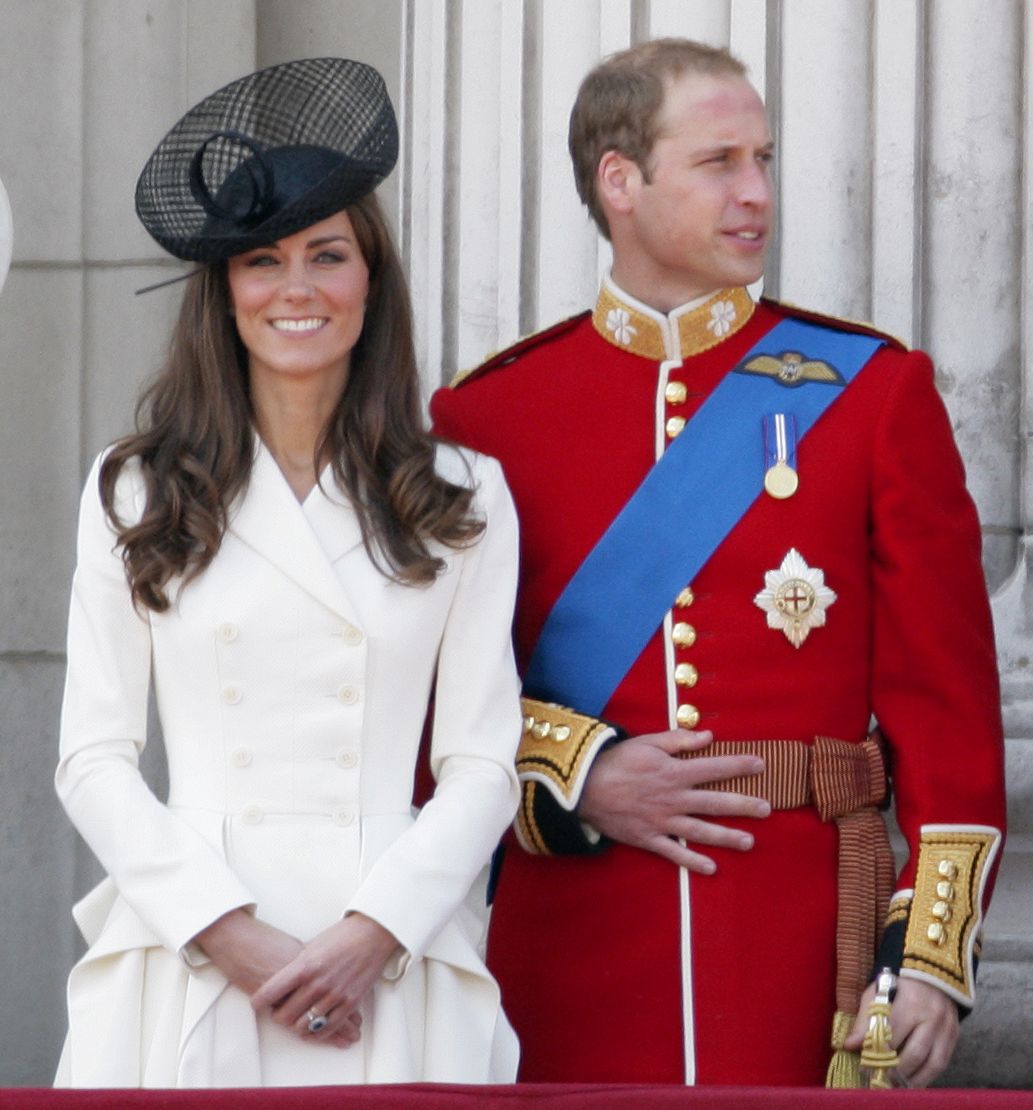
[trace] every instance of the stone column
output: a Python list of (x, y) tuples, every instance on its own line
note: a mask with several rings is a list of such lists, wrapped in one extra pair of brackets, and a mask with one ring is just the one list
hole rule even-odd
[(65, 1029), (64, 980), (81, 944), (70, 915), (71, 903), (97, 875), (91, 854), (77, 839), (53, 793), (68, 594), (73, 563), (77, 505), (85, 468), (103, 443), (129, 429), (138, 384), (158, 367), (178, 293), (176, 287), (136, 299), (133, 289), (177, 272), (140, 228), (132, 208), (135, 178), (156, 141), (194, 99), (252, 68), (255, 42), (253, 0), (167, 0), (143, 5), (134, 0), (61, 0), (43, 6), (31, 0), (5, 0), (0, 53), (7, 109), (0, 115), (0, 150), (17, 232), (14, 262), (0, 302), (0, 365), (5, 403), (0, 408), (0, 550), (0, 722), (3, 769), (0, 775), (0, 933), (3, 937), (0, 1084), (47, 1084), (52, 1076)]
[(6, 6), (0, 56), (7, 108), (0, 116), (0, 167), (9, 195), (17, 237), (13, 262), (0, 301), (0, 463), (5, 479), (0, 485), (0, 622), (0, 866), (0, 979), (4, 984), (0, 1015), (0, 1083), (46, 1082), (56, 1062), (65, 1019), (60, 981), (74, 958), (70, 906), (75, 864), (74, 837), (52, 791), (58, 711), (63, 671), (64, 627), (79, 476), (78, 428), (82, 324), (82, 6), (68, 4), (61, 20), (32, 2)]

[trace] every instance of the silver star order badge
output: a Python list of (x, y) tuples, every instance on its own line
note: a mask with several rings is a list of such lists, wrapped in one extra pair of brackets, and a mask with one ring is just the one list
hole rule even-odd
[(810, 567), (794, 547), (788, 552), (778, 569), (765, 572), (765, 588), (755, 596), (754, 603), (766, 613), (768, 628), (782, 631), (793, 646), (799, 649), (813, 628), (822, 627), (826, 621), (825, 610), (836, 600), (837, 594), (824, 584), (824, 571)]

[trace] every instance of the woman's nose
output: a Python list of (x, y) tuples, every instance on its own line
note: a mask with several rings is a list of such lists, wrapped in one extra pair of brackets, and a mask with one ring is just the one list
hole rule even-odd
[(312, 295), (313, 286), (304, 261), (289, 263), (284, 274), (283, 295), (287, 297), (302, 299)]

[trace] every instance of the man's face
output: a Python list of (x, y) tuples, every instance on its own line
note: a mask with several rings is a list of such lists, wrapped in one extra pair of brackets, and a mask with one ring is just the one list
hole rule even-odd
[(661, 127), (650, 158), (648, 183), (640, 177), (632, 186), (626, 236), (617, 243), (616, 280), (629, 263), (640, 289), (627, 291), (642, 297), (648, 285), (656, 291), (646, 300), (664, 299), (668, 308), (724, 287), (749, 284), (761, 276), (772, 211), (772, 191), (769, 166), (773, 146), (762, 102), (750, 84), (742, 78), (689, 75), (670, 84), (661, 113)]

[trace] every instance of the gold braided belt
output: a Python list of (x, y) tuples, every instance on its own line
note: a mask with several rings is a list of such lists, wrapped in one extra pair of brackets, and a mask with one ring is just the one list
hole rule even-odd
[(851, 1085), (854, 1060), (847, 1060), (841, 1047), (858, 1011), (861, 995), (869, 978), (895, 880), (895, 865), (884, 822), (877, 809), (887, 798), (887, 780), (880, 736), (876, 732), (859, 744), (818, 736), (812, 744), (795, 741), (717, 741), (687, 758), (750, 754), (765, 760), (765, 770), (759, 774), (706, 784), (702, 788), (736, 792), (767, 799), (775, 810), (813, 805), (823, 821), (836, 821), (839, 837), (836, 1005), (832, 1036), (833, 1059), (827, 1083), (831, 1086)]

